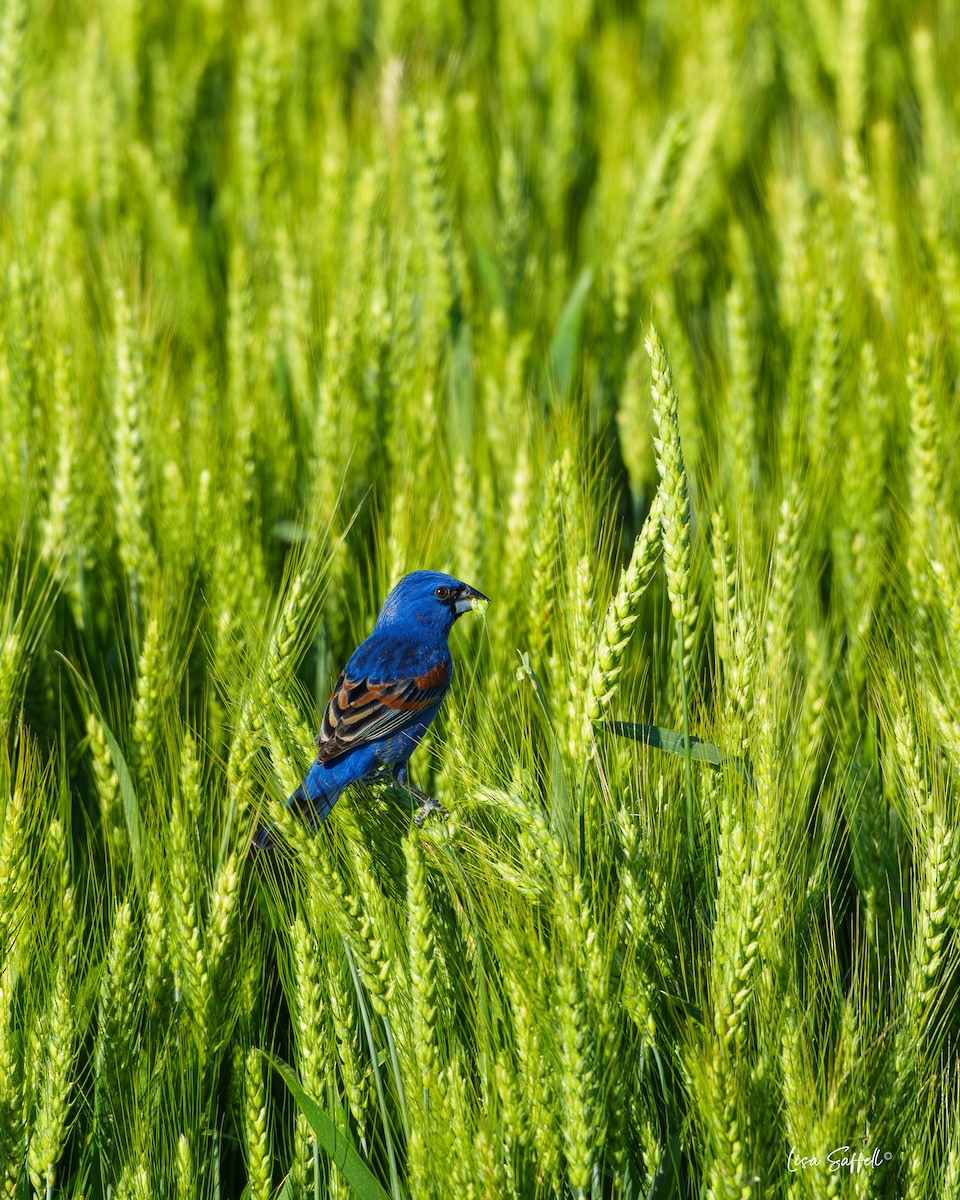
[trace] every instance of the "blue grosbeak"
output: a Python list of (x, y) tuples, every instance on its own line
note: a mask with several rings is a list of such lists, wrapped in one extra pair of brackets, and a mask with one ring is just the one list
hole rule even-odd
[[(457, 618), (472, 607), (473, 601), (488, 599), (469, 585), (435, 571), (417, 571), (403, 577), (384, 602), (372, 633), (354, 652), (338, 679), (326, 708), (320, 733), (316, 762), (287, 802), (313, 830), (324, 820), (344, 790), (355, 781), (391, 777), (422, 801), (415, 819), (419, 826), (438, 804), (406, 781), (407, 761), (435, 716), (451, 682), (452, 664), (447, 638)], [(255, 833), (254, 845), (263, 850), (274, 842), (271, 825), (263, 825)]]

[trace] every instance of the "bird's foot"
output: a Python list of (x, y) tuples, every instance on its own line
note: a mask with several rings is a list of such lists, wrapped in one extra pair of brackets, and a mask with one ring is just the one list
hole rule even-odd
[(448, 815), (447, 811), (432, 797), (408, 782), (406, 763), (397, 765), (381, 767), (376, 773), (369, 777), (371, 783), (395, 783), (422, 803), (414, 818), (417, 827), (421, 827), (431, 812), (436, 812), (444, 817)]
[(411, 794), (421, 801), (421, 806), (413, 818), (416, 826), (421, 827), (432, 812), (437, 812), (443, 817), (449, 816), (447, 812), (435, 799), (414, 786), (407, 784), (407, 789)]

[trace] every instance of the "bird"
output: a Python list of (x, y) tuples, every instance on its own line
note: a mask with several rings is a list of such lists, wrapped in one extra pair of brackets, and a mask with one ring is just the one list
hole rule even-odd
[[(316, 740), (316, 760), (287, 803), (314, 833), (347, 787), (356, 782), (394, 780), (422, 803), (414, 819), (419, 827), (432, 811), (443, 811), (434, 799), (408, 783), (407, 765), (411, 755), (436, 715), (451, 682), (453, 664), (447, 640), (455, 622), (477, 602), (489, 603), (488, 598), (471, 585), (436, 570), (417, 570), (402, 577), (385, 599), (370, 635), (354, 650), (332, 690)], [(254, 846), (261, 851), (274, 845), (275, 822), (260, 824), (254, 836)]]

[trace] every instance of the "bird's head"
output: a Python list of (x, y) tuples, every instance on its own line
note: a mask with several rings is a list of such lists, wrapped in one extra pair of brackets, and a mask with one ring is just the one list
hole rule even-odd
[(377, 620), (377, 627), (408, 627), (411, 632), (426, 631), (447, 635), (458, 617), (473, 607), (473, 601), (487, 601), (487, 597), (469, 585), (441, 572), (422, 570), (405, 575), (391, 591), (383, 605)]

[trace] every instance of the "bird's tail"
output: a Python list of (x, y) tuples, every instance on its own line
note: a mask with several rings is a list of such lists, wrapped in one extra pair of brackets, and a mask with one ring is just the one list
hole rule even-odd
[[(316, 798), (310, 798), (302, 782), (289, 798), (287, 804), (313, 834), (326, 818), (339, 797), (341, 790)], [(265, 850), (274, 848), (277, 842), (277, 821), (268, 821), (258, 827), (253, 838), (253, 846), (258, 850)]]
[(276, 841), (275, 835), (276, 823), (273, 821), (259, 825), (254, 835), (252, 843), (254, 849), (262, 851), (274, 848)]

